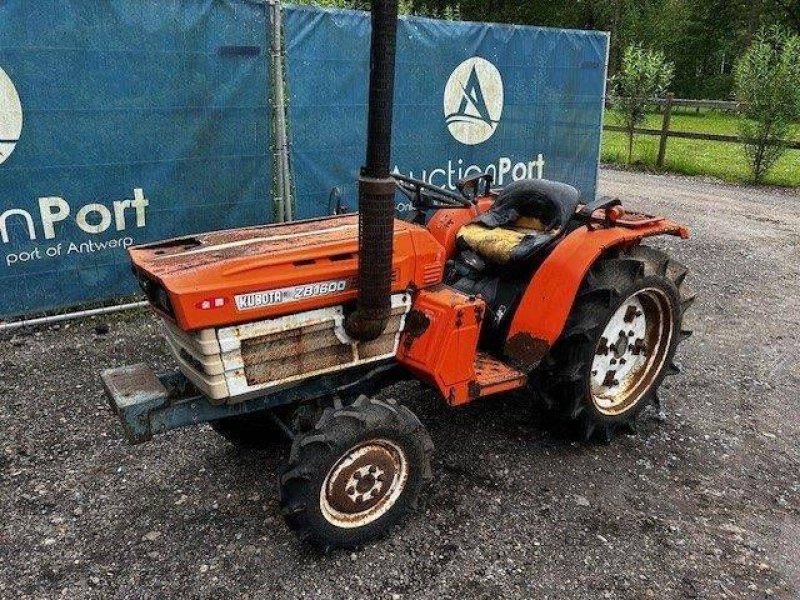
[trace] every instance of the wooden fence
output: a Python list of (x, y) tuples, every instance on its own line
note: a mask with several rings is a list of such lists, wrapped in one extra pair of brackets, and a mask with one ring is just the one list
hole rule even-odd
[[(670, 129), (673, 107), (704, 108), (740, 113), (742, 107), (741, 103), (728, 101), (679, 99), (670, 94), (665, 98), (647, 102), (661, 107), (663, 116), (661, 129), (634, 128), (633, 133), (639, 135), (659, 136), (660, 140), (659, 149), (656, 165), (659, 169), (664, 168), (668, 138), (674, 138), (711, 141), (729, 143), (742, 143), (740, 136), (696, 132), (674, 131)], [(628, 133), (628, 129), (624, 126), (604, 125), (603, 129), (607, 131)], [(788, 147), (794, 149), (800, 149), (800, 142), (787, 140), (782, 142)], [(614, 97), (607, 99), (613, 103)]]

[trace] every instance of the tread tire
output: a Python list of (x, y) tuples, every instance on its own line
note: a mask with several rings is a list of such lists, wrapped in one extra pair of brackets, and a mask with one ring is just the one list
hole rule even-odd
[[(677, 346), (692, 334), (682, 328), (684, 314), (695, 299), (685, 282), (688, 269), (661, 251), (645, 246), (638, 246), (612, 257), (599, 260), (588, 274), (578, 294), (564, 332), (535, 374), (533, 388), (544, 407), (560, 420), (573, 422), (580, 437), (585, 441), (598, 440), (608, 444), (618, 430), (635, 432), (637, 415), (648, 405), (654, 402), (658, 405), (657, 392), (665, 376), (677, 374), (679, 370), (673, 361)], [(588, 387), (592, 362), (599, 339), (610, 318), (624, 301), (638, 290), (653, 286), (664, 291), (673, 313), (674, 331), (663, 366), (639, 401), (621, 414), (607, 415), (596, 409)]]
[[(431, 461), (433, 445), (425, 427), (409, 409), (391, 400), (378, 400), (361, 395), (353, 404), (336, 409), (327, 407), (313, 430), (297, 436), (294, 440), (288, 464), (280, 479), (280, 507), (287, 525), (304, 541), (326, 553), (336, 548), (354, 549), (382, 536), (405, 518), (409, 512), (417, 507), (418, 497), (426, 482), (431, 479)], [(347, 528), (337, 526), (325, 517), (321, 508), (320, 493), (330, 471), (354, 446), (373, 439), (386, 439), (402, 449), (408, 462), (409, 474), (405, 487), (389, 510), (373, 521), (359, 527)]]

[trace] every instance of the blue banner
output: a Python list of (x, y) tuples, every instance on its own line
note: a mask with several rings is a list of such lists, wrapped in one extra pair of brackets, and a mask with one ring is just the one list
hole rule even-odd
[(0, 1), (0, 281), (0, 317), (116, 297), (136, 291), (124, 247), (133, 244), (200, 231), (267, 222), (270, 217), (270, 154), (267, 23), (265, 5), (238, 0), (195, 0), (123, 1), (67, 0), (54, 2)]
[[(136, 291), (125, 250), (126, 246), (201, 231), (270, 222), (272, 215), (272, 160), (269, 91), (268, 26), (265, 3), (242, 0), (63, 0), (55, 3), (3, 0), (0, 9), (0, 318), (113, 298)], [(397, 170), (451, 189), (457, 180), (482, 170), (493, 173), (498, 186), (523, 177), (543, 177), (571, 182), (589, 199), (595, 195), (608, 41), (602, 33), (440, 21), (409, 17), (400, 20), (393, 157)], [(330, 189), (339, 186), (350, 209), (356, 209), (356, 179), (364, 158), (370, 21), (367, 13), (294, 7), (285, 11), (285, 43), (296, 218), (305, 218), (330, 213)]]
[[(444, 21), (404, 16), (399, 24), (393, 147), (393, 163), (400, 172), (452, 189), (460, 178), (482, 171), (493, 173), (497, 186), (525, 177), (542, 177), (567, 182), (577, 187), (588, 200), (594, 198), (596, 190), (609, 36), (604, 33)], [(370, 31), (369, 14), (352, 11), (294, 8), (286, 12), (286, 29), (293, 165), (296, 177), (297, 216), (301, 218), (328, 213), (331, 187), (340, 186), (350, 208), (356, 208), (356, 178), (364, 160)]]

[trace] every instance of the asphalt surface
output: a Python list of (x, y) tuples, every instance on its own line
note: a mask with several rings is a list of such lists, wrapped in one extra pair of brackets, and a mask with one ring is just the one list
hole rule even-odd
[[(170, 366), (157, 321), (143, 311), (0, 337), (0, 598), (401, 598), (589, 598), (783, 598), (800, 598), (800, 370), (800, 195), (786, 191), (741, 188), (684, 178), (605, 171), (602, 190), (623, 197), (630, 206), (679, 218), (693, 229), (691, 240), (663, 239), (656, 243), (692, 268), (691, 285), (700, 295), (689, 320), (696, 334), (679, 351), (683, 375), (669, 380), (662, 393), (669, 416), (664, 424), (649, 416), (636, 435), (619, 437), (609, 446), (576, 444), (545, 424), (526, 398), (516, 395), (487, 401), (460, 411), (447, 410), (417, 384), (396, 386), (389, 393), (408, 403), (429, 427), (435, 445), (435, 479), (418, 513), (393, 535), (359, 551), (320, 556), (300, 544), (284, 526), (278, 512), (276, 474), (287, 452), (279, 442), (272, 451), (238, 452), (207, 427), (173, 432), (140, 447), (128, 447), (105, 403), (98, 375), (100, 369), (142, 361), (164, 368)], [(108, 335), (94, 333), (100, 322), (111, 326)]]

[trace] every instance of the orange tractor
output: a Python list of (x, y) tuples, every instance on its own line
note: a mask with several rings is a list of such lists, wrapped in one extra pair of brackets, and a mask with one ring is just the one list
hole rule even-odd
[[(666, 219), (629, 211), (613, 198), (584, 202), (572, 186), (543, 180), (523, 180), (495, 190), (488, 174), (461, 181), (456, 192), (389, 172), (397, 0), (373, 2), (367, 157), (359, 182), (359, 214), (208, 233), (131, 248), (130, 254), (140, 285), (163, 322), (166, 339), (180, 370), (160, 377), (143, 364), (103, 372), (106, 391), (131, 443), (139, 443), (169, 429), (204, 422), (236, 445), (258, 444), (283, 432), (291, 441), (291, 454), (280, 480), (282, 510), (289, 526), (303, 538), (323, 549), (358, 546), (386, 531), (413, 509), (425, 481), (431, 477), (432, 443), (422, 423), (401, 403), (374, 397), (384, 388), (406, 378), (427, 384), (451, 407), (519, 389), (540, 399), (543, 408), (577, 424), (584, 438), (609, 441), (616, 430), (631, 427), (639, 411), (653, 401), (664, 376), (676, 371), (672, 360), (679, 342), (689, 334), (682, 329), (683, 314), (693, 299), (683, 284), (688, 270), (659, 251), (640, 244), (646, 238), (659, 235), (689, 236), (686, 228)], [(399, 191), (415, 208), (408, 219), (395, 219), (395, 196)]]

